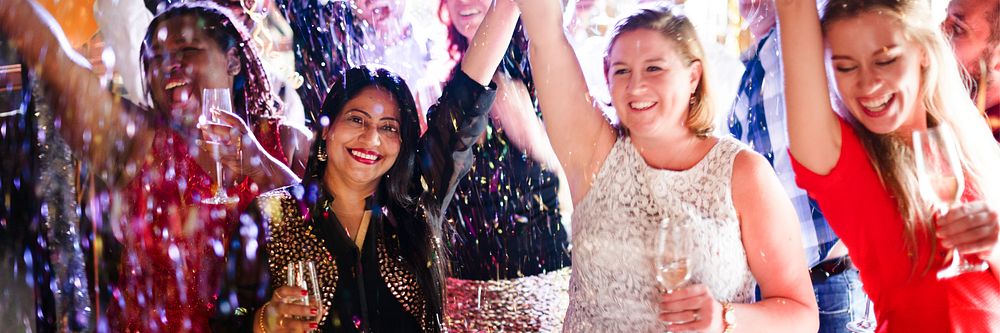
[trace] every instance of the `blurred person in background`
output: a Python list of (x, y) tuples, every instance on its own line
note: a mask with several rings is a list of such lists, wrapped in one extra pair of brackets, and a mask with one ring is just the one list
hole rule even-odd
[(941, 26), (951, 42), (959, 62), (963, 68), (972, 87), (972, 95), (978, 107), (985, 112), (995, 138), (1000, 142), (1000, 0), (951, 0), (947, 10), (948, 14)]

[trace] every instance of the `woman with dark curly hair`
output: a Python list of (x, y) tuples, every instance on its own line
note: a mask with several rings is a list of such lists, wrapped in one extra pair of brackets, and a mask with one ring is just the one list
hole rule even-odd
[[(248, 205), (256, 193), (295, 182), (298, 178), (287, 168), (288, 159), (282, 152), (282, 125), (273, 117), (281, 106), (273, 95), (255, 50), (247, 44), (247, 35), (226, 10), (208, 3), (182, 4), (165, 9), (150, 24), (141, 53), (150, 108), (139, 107), (111, 93), (78, 54), (65, 44), (62, 32), (40, 6), (28, 0), (13, 0), (0, 2), (0, 31), (17, 43), (24, 59), (36, 68), (52, 93), (56, 115), (65, 139), (114, 190), (111, 207), (123, 207), (112, 214), (111, 226), (123, 248), (117, 283), (114, 288), (108, 316), (111, 329), (123, 331), (209, 331), (209, 318), (214, 311), (224, 261), (224, 233), (242, 208)], [(201, 110), (201, 90), (212, 88), (229, 88), (232, 92), (233, 113), (216, 111), (224, 123), (197, 125)], [(209, 147), (197, 139), (209, 133), (222, 137), (223, 186), (214, 183), (217, 168)], [(236, 206), (201, 204), (217, 190), (241, 198)]]

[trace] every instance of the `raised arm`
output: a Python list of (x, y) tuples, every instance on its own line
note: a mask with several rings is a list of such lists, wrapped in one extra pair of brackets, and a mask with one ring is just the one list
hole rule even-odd
[(487, 13), (466, 54), (453, 76), (447, 83), (442, 96), (429, 112), (428, 129), (422, 139), (423, 151), (418, 162), (424, 188), (420, 198), (431, 215), (429, 220), (436, 221), (442, 216), (458, 182), (471, 166), (472, 156), (472, 147), (485, 130), (486, 118), (496, 94), (495, 85), (489, 88), (484, 86), (489, 84), (501, 61), (512, 36), (519, 14), (516, 4), (511, 0), (496, 0)]
[(513, 0), (495, 0), (489, 10), (472, 40), (468, 49), (461, 62), (461, 70), (470, 78), (484, 86), (489, 84), (502, 60), (509, 44), (520, 13), (519, 9)]
[(517, 0), (522, 12), (523, 23), (530, 40), (530, 56), (539, 104), (544, 117), (546, 130), (556, 154), (563, 167), (569, 182), (574, 202), (579, 202), (589, 190), (591, 181), (614, 143), (615, 133), (589, 93), (581, 66), (563, 29), (563, 21), (560, 0)]
[[(92, 72), (86, 59), (72, 49), (61, 29), (47, 11), (31, 0), (2, 0), (0, 4), (0, 33), (14, 42), (18, 50), (29, 66), (36, 70), (46, 84), (55, 107), (55, 113), (61, 123), (61, 131), (67, 143), (100, 170), (109, 170), (115, 173), (127, 163), (131, 151), (150, 142), (151, 138), (147, 122), (137, 114), (138, 109), (131, 104), (114, 97), (96, 74)], [(125, 128), (133, 128), (134, 137), (125, 132)]]
[(825, 175), (834, 167), (839, 159), (841, 143), (841, 134), (837, 116), (832, 109), (825, 67), (823, 38), (815, 0), (776, 0), (777, 4), (784, 74), (785, 97), (787, 113), (790, 151), (794, 158), (805, 167), (818, 174)]

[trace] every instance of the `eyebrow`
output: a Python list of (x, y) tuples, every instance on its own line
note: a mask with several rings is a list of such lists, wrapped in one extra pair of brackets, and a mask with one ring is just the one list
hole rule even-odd
[[(375, 119), (369, 113), (363, 110), (355, 108), (353, 108), (346, 111), (345, 114), (347, 114), (352, 112), (356, 112), (361, 113), (367, 117), (371, 119)], [(385, 120), (396, 121), (394, 122), (400, 123), (400, 121), (395, 117), (382, 117), (380, 121)]]
[[(666, 62), (667, 60), (661, 57), (657, 57), (659, 58), (648, 59), (643, 61), (643, 63), (663, 62)], [(628, 65), (621, 61), (617, 61), (613, 63), (612, 62), (611, 66), (622, 65)]]
[[(958, 25), (963, 29), (971, 31), (973, 27), (968, 20), (967, 16), (963, 13), (958, 13), (954, 14), (949, 14), (949, 16), (953, 18), (953, 22)], [(989, 22), (988, 15), (983, 15), (983, 20)]]
[[(887, 45), (872, 53), (873, 56), (878, 56), (878, 55), (887, 53), (894, 50), (898, 49), (900, 46), (896, 44), (890, 44), (892, 45)], [(852, 57), (844, 55), (832, 55), (830, 60), (854, 60)]]

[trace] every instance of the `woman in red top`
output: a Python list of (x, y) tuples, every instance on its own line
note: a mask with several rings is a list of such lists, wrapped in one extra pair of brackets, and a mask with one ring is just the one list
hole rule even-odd
[[(108, 312), (108, 323), (113, 331), (144, 332), (209, 332), (225, 256), (223, 235), (256, 193), (299, 181), (286, 164), (294, 158), (293, 147), (284, 145), (293, 133), (277, 119), (280, 104), (273, 95), (255, 50), (249, 44), (248, 35), (228, 11), (209, 3), (187, 3), (165, 9), (151, 22), (141, 51), (151, 108), (136, 106), (112, 94), (81, 57), (64, 43), (62, 33), (42, 8), (28, 0), (0, 0), (0, 32), (16, 42), (25, 60), (36, 68), (49, 89), (64, 139), (88, 162), (95, 174), (103, 175), (117, 191), (111, 214), (116, 237), (123, 245), (119, 279)], [(221, 137), (224, 180), (221, 190), (241, 198), (237, 207), (201, 204), (201, 200), (212, 196), (216, 169), (210, 150), (196, 139), (211, 131)], [(208, 88), (229, 88), (232, 92), (233, 113), (219, 111), (222, 122), (198, 126), (201, 91)]]
[[(800, 185), (818, 201), (832, 227), (847, 245), (875, 307), (879, 332), (984, 332), (1000, 330), (1000, 251), (997, 246), (1000, 202), (1000, 153), (963, 87), (954, 56), (930, 16), (923, 0), (829, 0), (821, 22), (814, 0), (778, 1), (784, 65), (791, 155)], [(917, 195), (910, 138), (912, 132), (944, 123), (957, 130), (964, 171), (969, 181), (963, 202), (936, 219), (922, 218), (931, 206)], [(986, 260), (992, 269), (939, 281), (934, 273), (946, 264), (948, 250), (954, 247), (971, 260)], [(823, 53), (829, 54), (839, 98), (845, 112), (838, 118), (830, 102)]]

